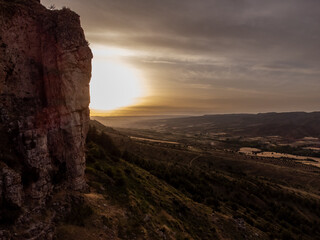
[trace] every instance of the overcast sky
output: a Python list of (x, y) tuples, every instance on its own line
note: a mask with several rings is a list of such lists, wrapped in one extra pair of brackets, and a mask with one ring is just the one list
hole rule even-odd
[(131, 53), (120, 56), (125, 62), (142, 72), (151, 94), (144, 96), (143, 103), (123, 109), (118, 113), (134, 115), (139, 114), (193, 114), (245, 112), (292, 111), (320, 111), (320, 0), (174, 0), (41, 0), (45, 6), (53, 4), (58, 8), (66, 5), (79, 14), (88, 40), (93, 47), (101, 45), (123, 49)]

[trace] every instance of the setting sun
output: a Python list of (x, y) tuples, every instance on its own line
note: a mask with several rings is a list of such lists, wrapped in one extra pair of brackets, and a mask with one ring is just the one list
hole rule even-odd
[(91, 101), (90, 108), (94, 110), (105, 111), (110, 111), (137, 103), (140, 97), (142, 97), (145, 93), (141, 75), (138, 70), (120, 60), (120, 56), (128, 56), (131, 54), (125, 50), (121, 49), (98, 46), (92, 48), (94, 56), (92, 67), (91, 94)]

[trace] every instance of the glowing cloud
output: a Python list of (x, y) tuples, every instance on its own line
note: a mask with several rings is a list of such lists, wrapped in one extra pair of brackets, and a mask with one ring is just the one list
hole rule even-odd
[(121, 61), (121, 57), (130, 55), (129, 51), (122, 49), (98, 46), (92, 48), (94, 56), (93, 63), (91, 86), (91, 102), (90, 107), (91, 109), (108, 111), (127, 106), (132, 105), (137, 103), (139, 98), (145, 95), (145, 88), (139, 71), (131, 66)]

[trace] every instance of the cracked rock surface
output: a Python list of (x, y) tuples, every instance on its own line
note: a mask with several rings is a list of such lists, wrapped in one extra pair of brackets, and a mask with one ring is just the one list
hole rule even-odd
[[(37, 208), (45, 208), (48, 201), (56, 189), (84, 190), (86, 186), (84, 173), (85, 169), (85, 140), (88, 128), (89, 118), (89, 83), (91, 76), (91, 64), (92, 54), (80, 25), (79, 16), (69, 9), (55, 10), (51, 11), (42, 6), (38, 0), (0, 0), (0, 140), (2, 145), (0, 153), (0, 199), (1, 205), (8, 204), (21, 208), (24, 216)], [(0, 230), (0, 236), (6, 236), (11, 234)], [(38, 225), (39, 231), (48, 227)]]

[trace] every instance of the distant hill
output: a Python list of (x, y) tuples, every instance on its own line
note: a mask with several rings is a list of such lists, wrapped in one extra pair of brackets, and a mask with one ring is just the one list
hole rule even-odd
[(223, 132), (235, 135), (250, 136), (279, 136), (287, 138), (294, 138), (294, 139), (306, 137), (320, 137), (320, 112), (304, 113), (306, 112), (291, 112), (289, 113), (271, 113), (249, 114), (238, 114), (216, 115), (207, 115), (201, 116), (166, 119), (148, 120), (136, 122), (133, 127), (140, 128), (151, 128), (159, 130), (168, 131), (173, 130), (187, 132)]

